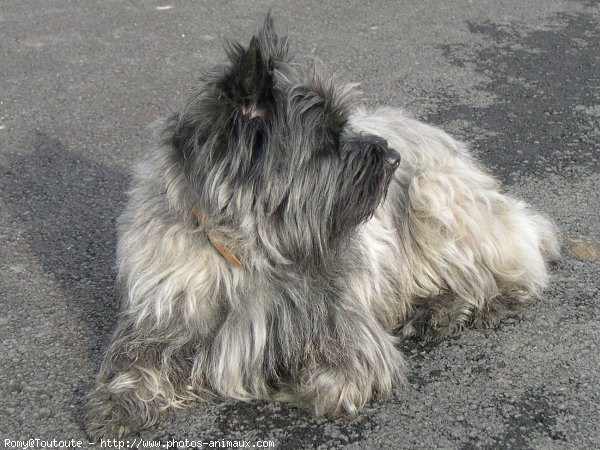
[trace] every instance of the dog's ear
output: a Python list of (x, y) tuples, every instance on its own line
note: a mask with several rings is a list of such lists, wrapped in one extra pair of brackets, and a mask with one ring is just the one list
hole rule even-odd
[(221, 88), (230, 101), (240, 108), (242, 114), (252, 116), (263, 116), (263, 113), (272, 99), (273, 91), (273, 63), (265, 56), (258, 37), (254, 36), (247, 49), (236, 43), (230, 45), (228, 49), (228, 55), (232, 63), (229, 75), (224, 79)]
[(238, 107), (241, 113), (246, 116), (267, 118), (270, 104), (274, 97), (274, 72), (278, 66), (287, 60), (287, 43), (285, 39), (280, 39), (275, 33), (273, 27), (273, 20), (269, 12), (263, 26), (257, 34), (253, 36), (247, 48), (236, 42), (229, 43), (226, 49), (231, 65), (228, 75), (221, 80), (219, 87), (229, 101)]
[(275, 33), (274, 23), (270, 10), (266, 16), (263, 25), (256, 35), (257, 36), (264, 51), (267, 56), (275, 65), (289, 61), (288, 55), (289, 51), (287, 39), (286, 37), (280, 37)]

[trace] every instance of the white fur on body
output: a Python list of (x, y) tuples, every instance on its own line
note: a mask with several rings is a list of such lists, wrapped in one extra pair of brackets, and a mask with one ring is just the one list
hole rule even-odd
[[(272, 274), (272, 261), (284, 260), (266, 236), (256, 236), (251, 225), (239, 230), (224, 229), (217, 224), (209, 224), (211, 236), (224, 243), (243, 262), (240, 269), (232, 268), (208, 241), (204, 230), (194, 218), (186, 179), (167, 145), (156, 148), (151, 156), (139, 166), (126, 211), (121, 218), (118, 253), (119, 279), (124, 291), (122, 322), (104, 363), (95, 397), (95, 413), (115, 416), (112, 432), (120, 434), (133, 425), (125, 416), (136, 410), (136, 427), (146, 427), (158, 419), (158, 412), (210, 391), (236, 399), (273, 398), (311, 407), (317, 414), (355, 413), (377, 391), (384, 394), (404, 378), (403, 360), (392, 332), (400, 326), (405, 337), (418, 333), (412, 319), (418, 309), (440, 295), (450, 293), (460, 312), (454, 327), (458, 329), (472, 321), (488, 321), (503, 309), (503, 297), (517, 303), (539, 294), (548, 281), (546, 260), (559, 254), (553, 227), (547, 219), (531, 211), (524, 203), (499, 193), (497, 182), (470, 157), (466, 148), (441, 130), (408, 117), (400, 110), (383, 108), (372, 111), (357, 109), (349, 120), (353, 129), (382, 137), (403, 156), (385, 200), (369, 221), (359, 227), (353, 238), (352, 271), (332, 280), (332, 285), (314, 285), (314, 280), (291, 271), (284, 277)], [(286, 362), (287, 380), (274, 373), (275, 358)], [(119, 351), (129, 358), (122, 367), (115, 363)], [(89, 431), (97, 436), (108, 431), (92, 425)], [(319, 321), (333, 321), (327, 332)], [(144, 354), (144, 347), (153, 349), (150, 357)], [(129, 392), (121, 404), (117, 397)], [(286, 337), (277, 329), (290, 330)], [(279, 327), (274, 329), (273, 316)]]
[(476, 310), (483, 308), (486, 301), (500, 295), (511, 295), (524, 299), (539, 295), (548, 282), (547, 260), (556, 257), (559, 251), (553, 225), (544, 217), (531, 211), (525, 203), (500, 193), (498, 182), (483, 170), (469, 154), (467, 147), (440, 129), (415, 120), (398, 110), (382, 108), (374, 111), (359, 109), (351, 118), (352, 125), (358, 130), (383, 137), (391, 147), (401, 149), (402, 161), (395, 175), (399, 185), (407, 188), (408, 204), (408, 217), (400, 218), (394, 209), (393, 192), (376, 213), (374, 219), (366, 224), (364, 239), (367, 247), (371, 246), (371, 239), (379, 234), (382, 226), (393, 229), (403, 237), (400, 242), (393, 233), (379, 255), (373, 257), (373, 261), (385, 261), (390, 249), (397, 251), (399, 244), (403, 246), (395, 257), (396, 261), (405, 260), (406, 265), (389, 267), (388, 271), (400, 272), (404, 290), (400, 303), (409, 305), (416, 298), (429, 298), (449, 290), (463, 299)]

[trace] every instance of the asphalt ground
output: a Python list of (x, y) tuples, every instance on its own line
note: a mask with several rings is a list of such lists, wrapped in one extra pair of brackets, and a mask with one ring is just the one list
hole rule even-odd
[(401, 344), (411, 368), (408, 386), (398, 387), (390, 398), (373, 400), (356, 419), (317, 419), (286, 405), (258, 402), (246, 403), (223, 400), (181, 411), (140, 435), (145, 440), (273, 440), (277, 448), (487, 448), (600, 449), (600, 276), (598, 259), (600, 243), (600, 8), (598, 1), (516, 0), (421, 0), (360, 2), (251, 0), (234, 2), (142, 1), (63, 1), (5, 0), (0, 5), (0, 446), (10, 446), (16, 439), (79, 439), (88, 444), (82, 428), (82, 406), (115, 323), (118, 302), (114, 291), (115, 221), (123, 207), (132, 161), (143, 155), (150, 142), (149, 123), (181, 105), (195, 78), (225, 57), (221, 47), (226, 37), (246, 41), (271, 7), (279, 30), (287, 33), (297, 54), (317, 55), (331, 69), (350, 81), (360, 82), (366, 103), (399, 106), (471, 143), (473, 150), (504, 183), (504, 191), (522, 197), (552, 218), (561, 230), (562, 258), (552, 268), (552, 282), (544, 297), (494, 329), (471, 330), (434, 346), (412, 341)]

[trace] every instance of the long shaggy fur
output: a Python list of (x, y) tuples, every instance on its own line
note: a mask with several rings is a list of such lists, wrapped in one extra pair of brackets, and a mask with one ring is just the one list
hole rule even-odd
[[(322, 73), (316, 66), (303, 67), (291, 61), (285, 40), (274, 35), (270, 17), (247, 48), (235, 43), (228, 48), (230, 62), (202, 78), (182, 111), (156, 124), (158, 143), (137, 167), (129, 202), (119, 222), (118, 281), (124, 298), (118, 327), (107, 351), (88, 408), (87, 430), (94, 438), (119, 436), (154, 424), (165, 411), (214, 394), (245, 400), (268, 399), (293, 402), (319, 415), (354, 414), (376, 393), (385, 394), (404, 379), (404, 361), (395, 345), (399, 335), (438, 339), (469, 325), (489, 324), (541, 292), (548, 281), (546, 261), (559, 255), (552, 224), (521, 201), (499, 193), (499, 184), (469, 154), (468, 148), (439, 129), (417, 121), (398, 109), (384, 108), (369, 109), (359, 106), (354, 87)], [(241, 268), (232, 267), (215, 248), (216, 241), (242, 262)]]

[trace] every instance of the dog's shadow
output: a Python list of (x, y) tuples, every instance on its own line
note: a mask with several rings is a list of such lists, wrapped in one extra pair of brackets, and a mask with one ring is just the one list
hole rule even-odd
[(123, 205), (127, 175), (116, 169), (107, 167), (68, 150), (58, 140), (36, 131), (33, 152), (27, 155), (14, 156), (0, 181), (0, 188), (6, 195), (7, 205), (13, 217), (25, 231), (30, 252), (34, 255), (46, 274), (50, 274), (63, 290), (65, 299), (89, 332), (89, 356), (104, 343), (106, 336), (97, 332), (114, 327), (117, 303), (114, 294), (116, 232), (115, 228), (116, 218)]
[[(116, 218), (124, 203), (128, 175), (117, 169), (108, 167), (70, 150), (56, 139), (37, 131), (32, 139), (33, 151), (25, 155), (12, 155), (0, 180), (0, 189), (4, 193), (6, 205), (12, 217), (25, 234), (30, 253), (34, 255), (44, 273), (51, 276), (62, 290), (69, 309), (86, 331), (84, 356), (90, 359), (95, 369), (99, 362), (101, 351), (105, 346), (115, 324), (118, 304), (114, 290), (116, 233), (115, 226)], [(75, 395), (76, 414), (80, 414), (84, 391), (90, 389), (93, 377)]]

